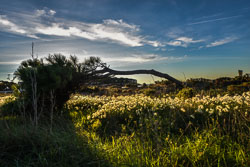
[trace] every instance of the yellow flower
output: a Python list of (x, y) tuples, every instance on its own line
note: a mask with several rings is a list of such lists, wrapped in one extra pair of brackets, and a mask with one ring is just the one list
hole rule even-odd
[(183, 108), (181, 108), (182, 113), (183, 112), (185, 112), (187, 111)]

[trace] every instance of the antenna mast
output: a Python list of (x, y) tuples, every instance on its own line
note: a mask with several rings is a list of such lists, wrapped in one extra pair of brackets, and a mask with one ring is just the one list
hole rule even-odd
[(33, 60), (34, 58), (34, 42), (32, 42), (32, 49), (31, 56)]

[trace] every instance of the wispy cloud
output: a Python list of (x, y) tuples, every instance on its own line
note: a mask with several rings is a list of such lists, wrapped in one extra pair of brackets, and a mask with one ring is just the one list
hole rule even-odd
[(80, 37), (88, 39), (93, 40), (96, 38), (92, 36), (92, 34), (85, 32), (81, 31), (80, 29), (75, 27), (71, 27), (65, 28), (61, 26), (58, 24), (55, 23), (51, 25), (53, 26), (47, 26), (37, 27), (35, 28), (36, 32), (34, 33), (39, 34), (49, 35), (60, 36), (68, 37), (73, 36)]
[(160, 61), (169, 61), (182, 60), (187, 58), (187, 55), (180, 57), (166, 56), (162, 56), (155, 54), (135, 54), (131, 56), (122, 57), (108, 58), (104, 58), (102, 59), (106, 62), (114, 62), (131, 63), (144, 63)]
[(194, 25), (207, 23), (212, 22), (225, 20), (230, 19), (237, 18), (242, 16), (244, 15), (235, 15), (237, 16), (226, 17), (214, 19), (199, 21), (200, 22), (195, 22), (187, 24), (188, 25)]
[(35, 15), (38, 16), (52, 16), (56, 14), (56, 11), (55, 11), (51, 9), (45, 8), (43, 9), (39, 9), (35, 10)]
[(0, 29), (1, 27), (0, 31), (3, 31), (16, 34), (26, 36), (32, 38), (37, 38), (35, 39), (39, 38), (34, 34), (33, 34), (24, 27), (20, 26), (16, 24), (10, 20), (4, 15), (0, 15)]
[(163, 60), (167, 58), (163, 57), (162, 57), (156, 54), (146, 54), (142, 55), (138, 54), (133, 54), (135, 55), (122, 57), (108, 58), (104, 58), (103, 57), (104, 61), (109, 62), (120, 62), (137, 63), (142, 63), (154, 61), (159, 60)]
[[(24, 14), (20, 15), (19, 18), (25, 21), (23, 23), (17, 20), (11, 19), (14, 21), (12, 22), (6, 17), (0, 16), (0, 27), (6, 26), (2, 31), (14, 32), (22, 35), (30, 37), (35, 38), (42, 35), (52, 36), (69, 37), (75, 37), (82, 38), (94, 41), (102, 41), (121, 44), (122, 45), (133, 47), (148, 45), (155, 47), (164, 46), (161, 42), (154, 40), (150, 40), (145, 36), (140, 35), (140, 27), (137, 25), (128, 23), (122, 20), (117, 20), (107, 19), (100, 23), (79, 22), (55, 17), (56, 11), (46, 8), (34, 11), (32, 16)], [(19, 17), (17, 15), (15, 19)]]
[(181, 41), (171, 41), (166, 44), (173, 46), (178, 46), (187, 47), (187, 45), (182, 43)]
[(181, 41), (185, 43), (195, 43), (202, 42), (205, 40), (193, 40), (192, 38), (186, 37), (180, 37), (175, 40)]
[(194, 40), (193, 38), (187, 37), (179, 37), (167, 43), (169, 45), (174, 46), (178, 46), (187, 47), (189, 44), (202, 42), (205, 41), (201, 39), (199, 40)]
[(223, 39), (217, 40), (205, 46), (208, 47), (213, 47), (226, 44), (227, 43), (229, 43), (234, 41), (239, 38), (236, 37), (228, 37)]
[(2, 29), (3, 30), (16, 33), (25, 34), (26, 34), (26, 31), (25, 30), (21, 28), (17, 25), (6, 18), (6, 16), (0, 15), (0, 26)]

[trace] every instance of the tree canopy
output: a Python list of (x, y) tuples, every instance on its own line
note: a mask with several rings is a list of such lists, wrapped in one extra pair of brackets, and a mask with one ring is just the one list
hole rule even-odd
[(180, 86), (182, 86), (182, 82), (179, 81), (172, 77), (167, 74), (162, 73), (154, 70), (145, 70), (123, 71), (118, 71), (110, 69), (105, 63), (103, 63), (99, 57), (91, 57), (80, 63), (76, 56), (71, 56), (68, 58), (60, 54), (54, 54), (42, 59), (34, 58), (24, 61), (21, 64), (15, 73), (15, 75), (22, 83), (21, 85), (24, 91), (24, 97), (28, 107), (34, 106), (36, 104), (35, 108), (46, 111), (52, 110), (61, 110), (64, 104), (69, 98), (71, 94), (76, 92), (81, 85), (97, 80), (106, 79), (115, 75), (122, 75), (145, 74), (150, 74), (165, 78), (175, 83)]

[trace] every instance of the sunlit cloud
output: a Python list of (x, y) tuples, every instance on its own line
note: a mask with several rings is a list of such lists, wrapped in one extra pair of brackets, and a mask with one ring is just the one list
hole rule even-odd
[(171, 41), (167, 43), (168, 45), (175, 46), (181, 46), (186, 47), (188, 46), (180, 41)]
[[(41, 35), (53, 36), (68, 37), (75, 37), (82, 38), (94, 41), (101, 41), (115, 43), (132, 47), (137, 47), (141, 46), (148, 45), (155, 47), (163, 46), (162, 42), (147, 39), (145, 36), (140, 35), (140, 27), (137, 25), (128, 23), (120, 19), (120, 20), (107, 19), (100, 23), (79, 22), (55, 17), (56, 11), (51, 9), (45, 8), (43, 9), (39, 9), (34, 11), (34, 16), (29, 16), (24, 14), (19, 16), (24, 20), (24, 23), (17, 21), (11, 22), (3, 17), (0, 17), (0, 25), (5, 26), (4, 31), (8, 31), (18, 33), (32, 38), (36, 38), (41, 37)], [(43, 18), (47, 18), (45, 22)]]
[(202, 42), (205, 40), (193, 40), (193, 38), (185, 37), (179, 37), (169, 42), (167, 42), (167, 45), (176, 46), (187, 47), (189, 44)]
[(104, 20), (102, 24), (95, 24), (89, 25), (89, 31), (95, 38), (96, 39), (105, 39), (117, 42), (121, 44), (123, 44), (134, 47), (137, 46), (142, 46), (144, 45), (142, 37), (137, 35), (137, 34), (135, 33), (139, 31), (139, 27), (126, 23), (121, 20), (115, 21), (117, 20), (112, 20), (108, 19), (110, 20)]
[(75, 36), (84, 38), (88, 39), (93, 40), (96, 38), (94, 37), (90, 34), (86, 32), (84, 32), (79, 29), (75, 27), (64, 28), (62, 27), (58, 24), (52, 24), (52, 26), (50, 27), (38, 27), (35, 29), (37, 34), (52, 35), (58, 36), (62, 36), (66, 37)]
[(234, 37), (228, 37), (223, 39), (217, 40), (205, 46), (208, 47), (213, 47), (226, 44), (227, 43), (229, 43), (234, 41), (238, 38)]
[(192, 38), (186, 37), (180, 37), (175, 40), (180, 41), (181, 41), (188, 44), (191, 43), (196, 43), (205, 41), (203, 40), (193, 40)]
[(150, 62), (163, 61), (167, 61), (182, 60), (188, 57), (185, 55), (181, 57), (166, 56), (162, 56), (155, 54), (135, 54), (131, 56), (120, 57), (110, 58), (101, 58), (106, 62), (116, 62), (133, 63), (145, 63)]

